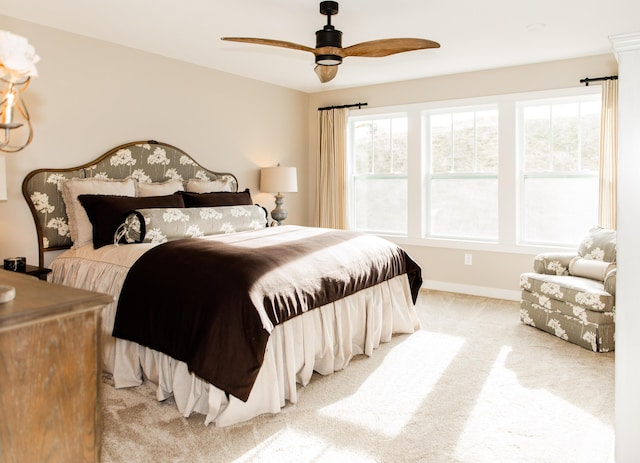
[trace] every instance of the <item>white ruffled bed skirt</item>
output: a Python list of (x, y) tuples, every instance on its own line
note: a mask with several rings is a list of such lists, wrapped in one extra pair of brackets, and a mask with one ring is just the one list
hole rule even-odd
[[(157, 400), (164, 400), (173, 395), (179, 411), (186, 417), (194, 412), (206, 415), (205, 424), (213, 423), (217, 426), (228, 426), (242, 422), (262, 414), (279, 412), (286, 402), (297, 403), (297, 384), (307, 385), (314, 371), (326, 375), (345, 368), (353, 356), (361, 354), (370, 355), (381, 342), (388, 342), (394, 334), (412, 333), (420, 328), (420, 323), (412, 302), (409, 284), (406, 274), (362, 291), (341, 300), (303, 314), (275, 327), (268, 342), (264, 361), (247, 402), (243, 402), (213, 386), (188, 371), (186, 364), (161, 353), (128, 341), (111, 337), (117, 303), (106, 306), (103, 315), (103, 348), (104, 370), (112, 374), (116, 388), (139, 386), (145, 379), (157, 385)], [(85, 261), (71, 256), (53, 261), (52, 282), (110, 294), (116, 298), (129, 268), (123, 266)]]

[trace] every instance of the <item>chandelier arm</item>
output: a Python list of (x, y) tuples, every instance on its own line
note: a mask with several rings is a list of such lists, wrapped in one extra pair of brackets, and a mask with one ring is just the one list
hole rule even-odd
[(14, 146), (9, 144), (10, 140), (10, 134), (6, 133), (12, 129), (5, 129), (5, 142), (0, 144), (0, 151), (11, 153), (19, 152), (27, 146), (32, 141), (33, 137), (33, 129), (30, 121), (27, 121), (28, 134), (27, 141), (23, 145), (19, 146)]
[(7, 79), (3, 77), (0, 77), (0, 80), (7, 84), (11, 84), (14, 87), (20, 87), (20, 92), (24, 91), (29, 85), (31, 78), (31, 76), (27, 76), (21, 81), (16, 81), (11, 79)]
[(9, 128), (5, 128), (4, 130), (5, 134), (4, 137), (4, 141), (0, 143), (0, 150), (3, 151), (6, 146), (8, 146), (10, 135), (10, 130)]
[(21, 98), (17, 98), (17, 100), (15, 106), (24, 119), (30, 124), (30, 116), (25, 103), (24, 102)]
[[(17, 128), (4, 128), (5, 133), (4, 140), (0, 145), (0, 151), (12, 153), (20, 151), (30, 144), (33, 138), (33, 128), (30, 120), (30, 116), (26, 105), (21, 98), (17, 97), (17, 100), (14, 106), (25, 120), (28, 132), (28, 135), (25, 143), (21, 145), (10, 145), (11, 131)], [(26, 125), (22, 124), (19, 127)]]

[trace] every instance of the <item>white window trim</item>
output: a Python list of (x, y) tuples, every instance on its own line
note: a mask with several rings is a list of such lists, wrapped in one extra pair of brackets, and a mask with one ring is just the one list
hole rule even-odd
[[(517, 168), (517, 110), (518, 102), (526, 100), (538, 101), (601, 93), (600, 86), (586, 86), (580, 87), (479, 97), (380, 107), (372, 107), (364, 108), (349, 116), (349, 127), (352, 120), (369, 120), (377, 117), (384, 118), (391, 117), (395, 114), (406, 114), (408, 118), (408, 157), (409, 161), (408, 184), (408, 235), (403, 236), (379, 234), (400, 245), (420, 246), (522, 254), (535, 254), (548, 251), (574, 251), (574, 248), (548, 246), (517, 243), (518, 209), (519, 174)], [(425, 183), (426, 169), (422, 158), (423, 144), (427, 142), (422, 133), (423, 119), (425, 111), (431, 111), (452, 109), (477, 108), (483, 106), (498, 106), (499, 114), (499, 162), (498, 187), (500, 192), (510, 191), (514, 194), (500, 194), (499, 199), (499, 230), (498, 243), (491, 242), (443, 238), (423, 237), (423, 214), (424, 210), (422, 188)]]

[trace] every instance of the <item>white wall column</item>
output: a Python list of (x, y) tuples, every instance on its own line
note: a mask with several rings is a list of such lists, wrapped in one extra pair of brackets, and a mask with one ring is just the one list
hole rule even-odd
[(637, 289), (640, 275), (640, 79), (640, 33), (615, 35), (610, 38), (618, 61), (619, 88), (618, 181), (617, 263), (618, 269), (616, 299), (615, 417), (615, 463), (630, 463), (640, 461), (640, 440), (637, 433), (640, 428), (640, 370), (638, 366), (640, 357), (640, 294)]

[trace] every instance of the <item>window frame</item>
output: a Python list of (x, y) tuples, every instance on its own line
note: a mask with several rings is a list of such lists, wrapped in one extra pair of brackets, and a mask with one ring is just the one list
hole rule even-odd
[[(390, 114), (406, 113), (408, 118), (408, 172), (407, 176), (408, 208), (407, 234), (402, 236), (379, 233), (380, 236), (386, 237), (401, 245), (421, 246), (523, 254), (532, 254), (548, 251), (574, 251), (575, 247), (520, 242), (519, 237), (520, 194), (518, 153), (519, 133), (517, 117), (517, 103), (521, 101), (553, 99), (593, 94), (601, 95), (601, 86), (586, 86), (558, 89), (456, 99), (397, 105), (365, 108), (349, 113), (346, 127), (350, 128), (351, 120), (356, 118), (360, 119), (387, 118)], [(424, 189), (428, 166), (423, 158), (422, 153), (428, 141), (422, 132), (424, 127), (423, 119), (425, 112), (479, 106), (497, 105), (499, 113), (498, 208), (498, 242), (489, 242), (470, 239), (431, 237), (425, 237), (424, 210)], [(348, 167), (347, 172), (349, 179), (348, 189), (351, 184), (351, 172)], [(348, 208), (352, 208), (350, 191)]]
[[(352, 155), (354, 143), (354, 127), (355, 123), (365, 121), (384, 120), (398, 118), (406, 118), (409, 123), (409, 119), (407, 111), (394, 111), (389, 113), (385, 113), (368, 116), (361, 113), (352, 116), (348, 116), (347, 127), (347, 176), (348, 180), (347, 185), (347, 194), (348, 202), (347, 206), (348, 222), (351, 229), (354, 229), (356, 211), (353, 206), (355, 199), (355, 185), (356, 179), (405, 179), (408, 183), (409, 173), (403, 174), (383, 173), (361, 174), (354, 174), (355, 159)], [(408, 236), (408, 224), (406, 228), (407, 233), (394, 233), (390, 231), (374, 230), (366, 230), (366, 232), (384, 236), (388, 236), (401, 237)], [(409, 209), (410, 205), (408, 203), (407, 208), (407, 213), (409, 216)], [(410, 151), (409, 146), (406, 150)], [(408, 133), (410, 128), (407, 128)]]
[[(482, 111), (493, 110), (497, 111), (498, 121), (498, 138), (500, 133), (500, 112), (499, 105), (495, 103), (481, 103), (483, 104), (452, 106), (434, 109), (422, 109), (421, 114), (422, 137), (424, 141), (421, 155), (424, 166), (423, 173), (423, 185), (422, 194), (426, 197), (430, 194), (432, 186), (434, 180), (457, 179), (495, 179), (498, 184), (498, 204), (500, 199), (499, 194), (500, 155), (498, 146), (498, 169), (495, 173), (487, 172), (458, 172), (436, 173), (431, 172), (430, 167), (432, 157), (430, 148), (431, 144), (431, 130), (430, 117), (434, 115), (463, 113), (464, 112), (471, 112), (475, 114)], [(430, 219), (432, 215), (432, 202), (423, 200), (422, 221), (422, 230), (421, 237), (427, 239), (439, 239), (468, 242), (469, 241), (489, 243), (498, 243), (500, 238), (499, 233), (499, 215), (498, 218), (498, 228), (495, 238), (488, 239), (479, 237), (471, 237), (465, 238), (453, 235), (436, 234), (430, 233)], [(474, 148), (476, 140), (474, 137)], [(474, 127), (474, 135), (476, 134)]]
[[(576, 171), (524, 171), (525, 158), (524, 136), (520, 136), (524, 131), (524, 108), (536, 105), (544, 105), (561, 104), (563, 99), (569, 103), (581, 101), (589, 101), (602, 94), (599, 92), (581, 92), (577, 95), (565, 95), (557, 97), (548, 97), (537, 99), (533, 98), (516, 102), (517, 144), (517, 166), (518, 184), (517, 188), (518, 206), (518, 227), (517, 232), (518, 244), (522, 246), (540, 246), (563, 247), (561, 245), (534, 240), (527, 240), (524, 235), (525, 221), (525, 180), (530, 179), (593, 179), (597, 182), (599, 171), (588, 171), (584, 170)], [(571, 244), (565, 245), (570, 248)]]

